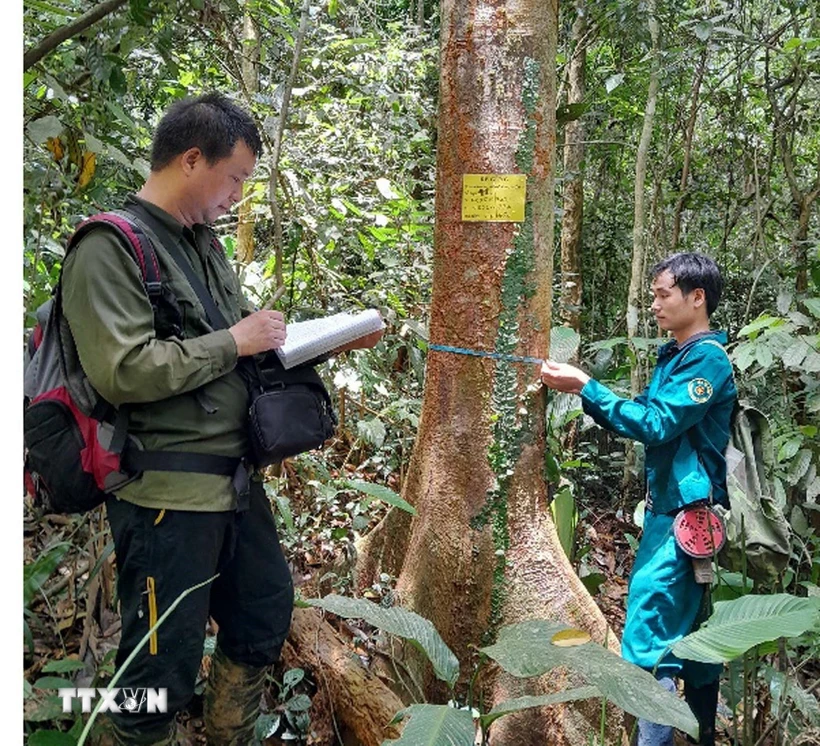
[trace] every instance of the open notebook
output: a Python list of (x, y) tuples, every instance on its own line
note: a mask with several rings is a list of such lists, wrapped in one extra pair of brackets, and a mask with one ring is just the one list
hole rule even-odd
[(275, 350), (285, 369), (292, 368), (321, 356), (341, 346), (385, 327), (378, 311), (373, 308), (355, 314), (341, 313), (326, 317), (306, 321), (287, 324), (287, 340), (281, 348)]

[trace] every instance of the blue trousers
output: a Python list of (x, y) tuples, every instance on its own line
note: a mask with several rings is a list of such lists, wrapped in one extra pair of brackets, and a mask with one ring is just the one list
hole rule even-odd
[(704, 586), (695, 582), (691, 559), (678, 547), (673, 534), (674, 516), (653, 513), (647, 509), (645, 514), (643, 534), (630, 580), (627, 601), (627, 612), (621, 653), (625, 659), (655, 674), (656, 678), (680, 676), (686, 682), (696, 687), (707, 685), (719, 677), (722, 665), (680, 660), (669, 652), (669, 647), (693, 630), (704, 596)]

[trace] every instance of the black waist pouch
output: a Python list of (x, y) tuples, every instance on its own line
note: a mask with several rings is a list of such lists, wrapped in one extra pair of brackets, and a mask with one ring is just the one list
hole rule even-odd
[(285, 370), (274, 353), (270, 353), (262, 360), (246, 365), (246, 376), (251, 397), (249, 416), (252, 460), (258, 468), (322, 446), (334, 434), (337, 421), (330, 397), (319, 375), (311, 365)]

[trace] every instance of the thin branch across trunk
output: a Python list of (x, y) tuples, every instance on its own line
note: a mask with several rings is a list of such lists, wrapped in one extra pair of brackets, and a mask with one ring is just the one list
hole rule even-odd
[(24, 71), (30, 68), (63, 42), (77, 35), (117, 9), (125, 4), (127, 0), (105, 0), (69, 24), (58, 29), (44, 39), (34, 47), (24, 53)]

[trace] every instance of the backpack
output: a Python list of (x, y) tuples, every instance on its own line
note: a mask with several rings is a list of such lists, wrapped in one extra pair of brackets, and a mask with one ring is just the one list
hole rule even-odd
[[(731, 413), (729, 442), (725, 451), (729, 508), (719, 505), (712, 506), (726, 524), (726, 542), (719, 554), (719, 563), (729, 571), (743, 572), (761, 585), (770, 587), (774, 585), (788, 564), (791, 552), (791, 527), (785, 515), (785, 506), (777, 501), (769, 474), (774, 464), (773, 444), (769, 422), (765, 415), (745, 401), (737, 400)], [(717, 346), (728, 356), (724, 347), (716, 341), (707, 339), (697, 343)]]
[[(139, 477), (144, 469), (199, 472), (233, 476), (240, 465), (241, 459), (215, 455), (143, 450), (137, 440), (128, 434), (128, 406), (116, 408), (101, 397), (88, 380), (81, 366), (68, 323), (62, 312), (61, 275), (53, 297), (36, 310), (37, 323), (29, 338), (27, 346), (29, 359), (25, 372), (24, 395), (25, 490), (49, 512), (68, 513), (84, 512), (99, 506), (110, 493)], [(118, 234), (131, 253), (140, 270), (147, 295), (154, 310), (157, 337), (182, 336), (182, 317), (175, 297), (162, 285), (156, 252), (144, 230), (128, 213), (118, 211), (98, 214), (82, 222), (68, 242), (66, 258), (86, 234), (102, 225)]]
[(774, 585), (788, 564), (791, 551), (791, 527), (784, 514), (784, 506), (777, 501), (768, 475), (773, 465), (773, 447), (769, 422), (764, 414), (747, 403), (738, 401), (733, 410), (730, 428), (730, 439), (725, 453), (727, 468), (727, 488), (730, 506), (728, 511), (720, 506), (714, 506), (724, 519), (727, 531), (727, 541), (719, 556), (722, 565), (731, 571), (744, 572), (759, 584), (770, 587)]

